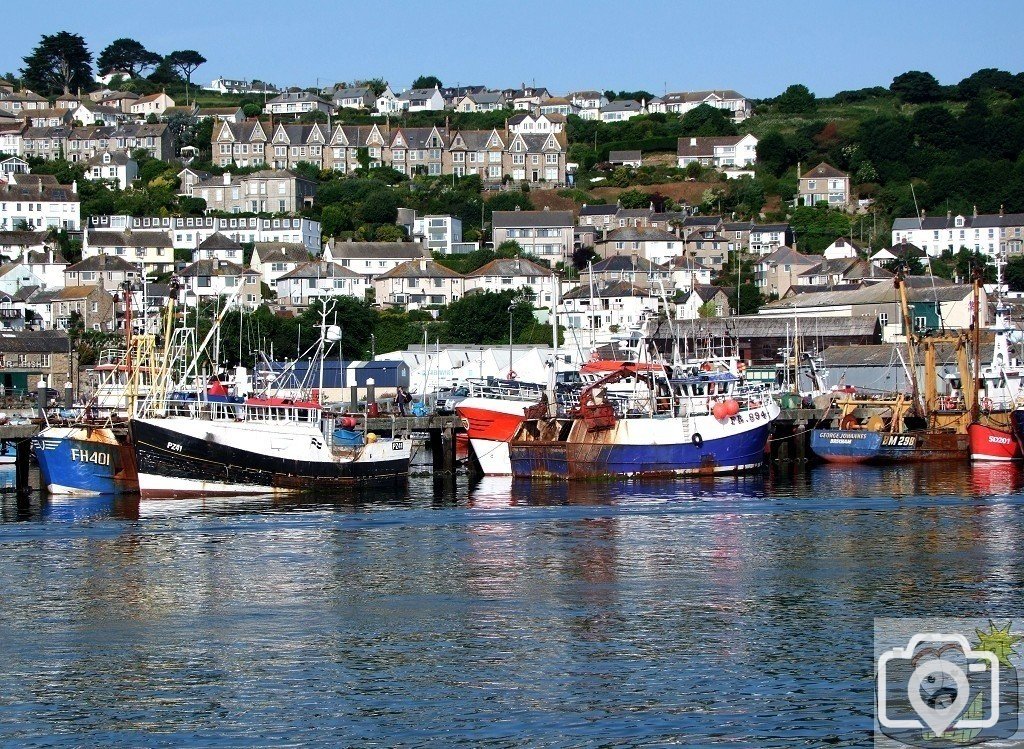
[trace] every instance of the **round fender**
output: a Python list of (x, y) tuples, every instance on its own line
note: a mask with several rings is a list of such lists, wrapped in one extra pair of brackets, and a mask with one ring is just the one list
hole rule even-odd
[(698, 448), (702, 447), (704, 441), (702, 437), (699, 433), (694, 433), (691, 437), (691, 441), (694, 446)]

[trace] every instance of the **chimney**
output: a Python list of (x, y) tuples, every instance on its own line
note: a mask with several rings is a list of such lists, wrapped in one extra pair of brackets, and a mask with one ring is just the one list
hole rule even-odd
[(72, 193), (77, 195), (78, 191), (77, 184), (77, 180), (76, 180), (72, 182)]
[(230, 185), (231, 181), (231, 176), (230, 172), (226, 172), (222, 175), (223, 179), (223, 184), (226, 185)]
[(976, 218), (978, 217), (978, 212), (977, 207), (975, 204), (973, 207), (973, 217)]
[[(952, 212), (949, 210), (947, 210), (947, 222), (952, 220)], [(922, 211), (922, 215), (923, 217), (923, 213)]]
[(1004, 206), (1002, 203), (1000, 206), (999, 212), (999, 216), (1002, 217), (1004, 214)]
[(544, 211), (549, 211), (550, 209), (550, 207), (548, 205), (546, 205), (542, 207)]

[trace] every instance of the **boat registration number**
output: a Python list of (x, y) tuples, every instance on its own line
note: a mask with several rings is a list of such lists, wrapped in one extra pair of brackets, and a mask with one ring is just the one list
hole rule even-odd
[(883, 437), (882, 446), (891, 447), (914, 447), (916, 444), (916, 437), (909, 435), (887, 435)]
[(93, 451), (78, 449), (71, 449), (71, 459), (78, 462), (89, 463), (106, 466), (110, 466), (110, 454), (97, 451)]
[(400, 450), (404, 449), (404, 443), (401, 441), (394, 441), (393, 440), (392, 445), (393, 450)]

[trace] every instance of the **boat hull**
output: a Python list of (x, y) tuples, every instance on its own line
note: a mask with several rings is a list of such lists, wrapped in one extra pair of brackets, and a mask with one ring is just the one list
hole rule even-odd
[(972, 461), (991, 461), (1004, 462), (1021, 460), (1023, 456), (1019, 442), (1010, 430), (982, 424), (975, 423), (968, 426), (968, 433), (970, 440), (970, 452)]
[(66, 427), (51, 426), (44, 429), (32, 439), (32, 444), (44, 486), (50, 494), (69, 496), (96, 496), (110, 494), (130, 494), (138, 492), (139, 488), (134, 451), (126, 435), (108, 427), (79, 426)]
[[(779, 408), (772, 403), (744, 414), (744, 421), (733, 419), (718, 420), (712, 416), (631, 418), (618, 420), (609, 429), (591, 429), (583, 418), (573, 420), (565, 439), (544, 439), (545, 424), (529, 420), (512, 441), (510, 451), (513, 477), (568, 480), (620, 477), (651, 478), (699, 474), (733, 473), (757, 469), (763, 465), (765, 449)], [(530, 434), (537, 425), (536, 435)]]
[(911, 432), (891, 434), (860, 429), (814, 429), (811, 434), (811, 449), (819, 457), (828, 462), (839, 463), (885, 463), (918, 462), (967, 459), (969, 452), (969, 437), (965, 434), (938, 432)]
[(536, 401), (520, 400), (509, 400), (475, 397), (464, 400), (456, 406), (456, 412), (466, 423), (469, 442), (484, 475), (512, 475), (512, 470), (509, 451), (509, 442), (524, 421), (526, 410), (533, 405)]
[(138, 467), (140, 493), (144, 497), (202, 496), (216, 494), (254, 494), (295, 492), (346, 486), (404, 480), (408, 473), (411, 445), (410, 440), (381, 440), (351, 451), (352, 459), (336, 459), (313, 425), (259, 424), (251, 422), (205, 422), (191, 419), (170, 418), (166, 419), (138, 419), (130, 422)]

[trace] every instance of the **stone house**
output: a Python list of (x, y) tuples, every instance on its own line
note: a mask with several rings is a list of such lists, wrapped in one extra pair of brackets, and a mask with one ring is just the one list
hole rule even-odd
[(113, 296), (99, 284), (87, 285), (69, 286), (57, 292), (50, 303), (52, 323), (55, 329), (66, 330), (70, 328), (72, 320), (76, 315), (80, 318), (85, 329), (97, 331), (112, 331), (116, 330), (114, 303)]

